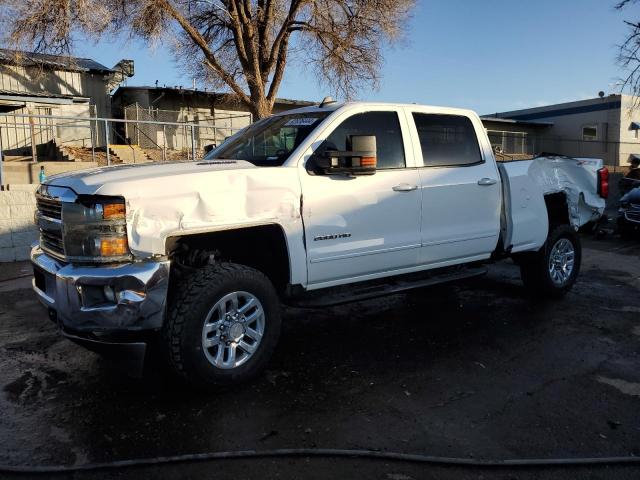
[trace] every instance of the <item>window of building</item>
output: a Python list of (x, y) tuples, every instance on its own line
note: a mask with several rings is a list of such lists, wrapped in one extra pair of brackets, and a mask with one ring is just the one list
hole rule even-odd
[(482, 162), (482, 158), (475, 130), (470, 119), (464, 116), (431, 114), (413, 113), (414, 119), (420, 142), (423, 156), (423, 162), (425, 166), (451, 166), (476, 164)]
[(597, 126), (591, 125), (587, 126), (583, 126), (582, 129), (582, 139), (585, 140), (597, 140)]
[(402, 134), (397, 112), (382, 112), (369, 112), (353, 115), (346, 120), (335, 129), (324, 142), (324, 148), (334, 149), (340, 151), (351, 150), (351, 137), (355, 135), (375, 135), (377, 143), (377, 169), (404, 168), (406, 165)]

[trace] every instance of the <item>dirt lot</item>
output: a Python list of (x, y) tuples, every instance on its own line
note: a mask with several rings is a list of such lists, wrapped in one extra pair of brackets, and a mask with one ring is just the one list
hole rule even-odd
[[(640, 455), (640, 243), (612, 237), (604, 240), (586, 239), (582, 274), (573, 292), (563, 301), (548, 304), (533, 302), (525, 296), (514, 264), (497, 264), (488, 276), (454, 287), (430, 289), (337, 308), (313, 311), (288, 310), (280, 346), (266, 374), (251, 385), (207, 395), (183, 390), (154, 373), (142, 380), (127, 379), (103, 360), (60, 337), (28, 288), (28, 279), (0, 282), (0, 463), (15, 465), (40, 464), (73, 464), (206, 451), (306, 447), (369, 449), (471, 458), (536, 458)], [(495, 470), (472, 468), (448, 468), (367, 460), (300, 459), (238, 460), (92, 473), (88, 478), (374, 478), (396, 480), (427, 478), (639, 478), (640, 466)]]

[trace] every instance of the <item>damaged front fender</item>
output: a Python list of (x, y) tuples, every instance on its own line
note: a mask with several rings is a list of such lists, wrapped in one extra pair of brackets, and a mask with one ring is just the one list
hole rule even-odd
[(218, 231), (241, 227), (269, 224), (279, 224), (288, 234), (302, 231), (299, 203), (300, 193), (295, 187), (299, 184), (295, 169), (280, 168), (276, 169), (254, 169), (221, 171), (190, 178), (167, 179), (167, 184), (158, 185), (151, 191), (139, 192), (135, 195), (125, 195), (127, 202), (127, 222), (130, 248), (133, 254), (140, 258), (166, 254), (165, 247), (167, 238), (179, 235)]

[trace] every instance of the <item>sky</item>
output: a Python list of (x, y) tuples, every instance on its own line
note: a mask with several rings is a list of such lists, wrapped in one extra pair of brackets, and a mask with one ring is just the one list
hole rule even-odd
[[(417, 0), (404, 40), (399, 44), (385, 47), (379, 90), (361, 90), (358, 96), (359, 100), (402, 102), (470, 108), (484, 114), (596, 97), (599, 91), (619, 93), (617, 83), (623, 73), (616, 63), (617, 46), (623, 41), (627, 30), (623, 20), (639, 20), (640, 4), (619, 12), (613, 8), (616, 0)], [(159, 44), (150, 48), (137, 41), (119, 39), (95, 44), (87, 43), (77, 46), (73, 54), (90, 57), (108, 66), (112, 66), (123, 57), (135, 60), (135, 76), (127, 81), (127, 85), (153, 85), (157, 79), (159, 84), (191, 86), (192, 80), (171, 55), (166, 45)], [(327, 86), (318, 84), (314, 75), (299, 62), (289, 65), (278, 96), (292, 99), (319, 100), (332, 92)]]

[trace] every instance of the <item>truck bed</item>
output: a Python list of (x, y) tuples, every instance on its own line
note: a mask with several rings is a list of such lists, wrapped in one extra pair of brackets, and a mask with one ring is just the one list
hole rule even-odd
[(541, 232), (539, 226), (539, 217), (547, 215), (544, 197), (552, 194), (563, 193), (566, 197), (570, 223), (576, 229), (589, 222), (598, 220), (604, 212), (605, 200), (599, 196), (597, 189), (597, 171), (603, 167), (602, 159), (580, 158), (571, 158), (555, 156), (545, 156), (527, 160), (519, 160), (498, 163), (503, 183), (503, 236), (506, 246), (512, 246), (512, 252), (523, 251), (542, 244), (547, 235), (546, 231)]

